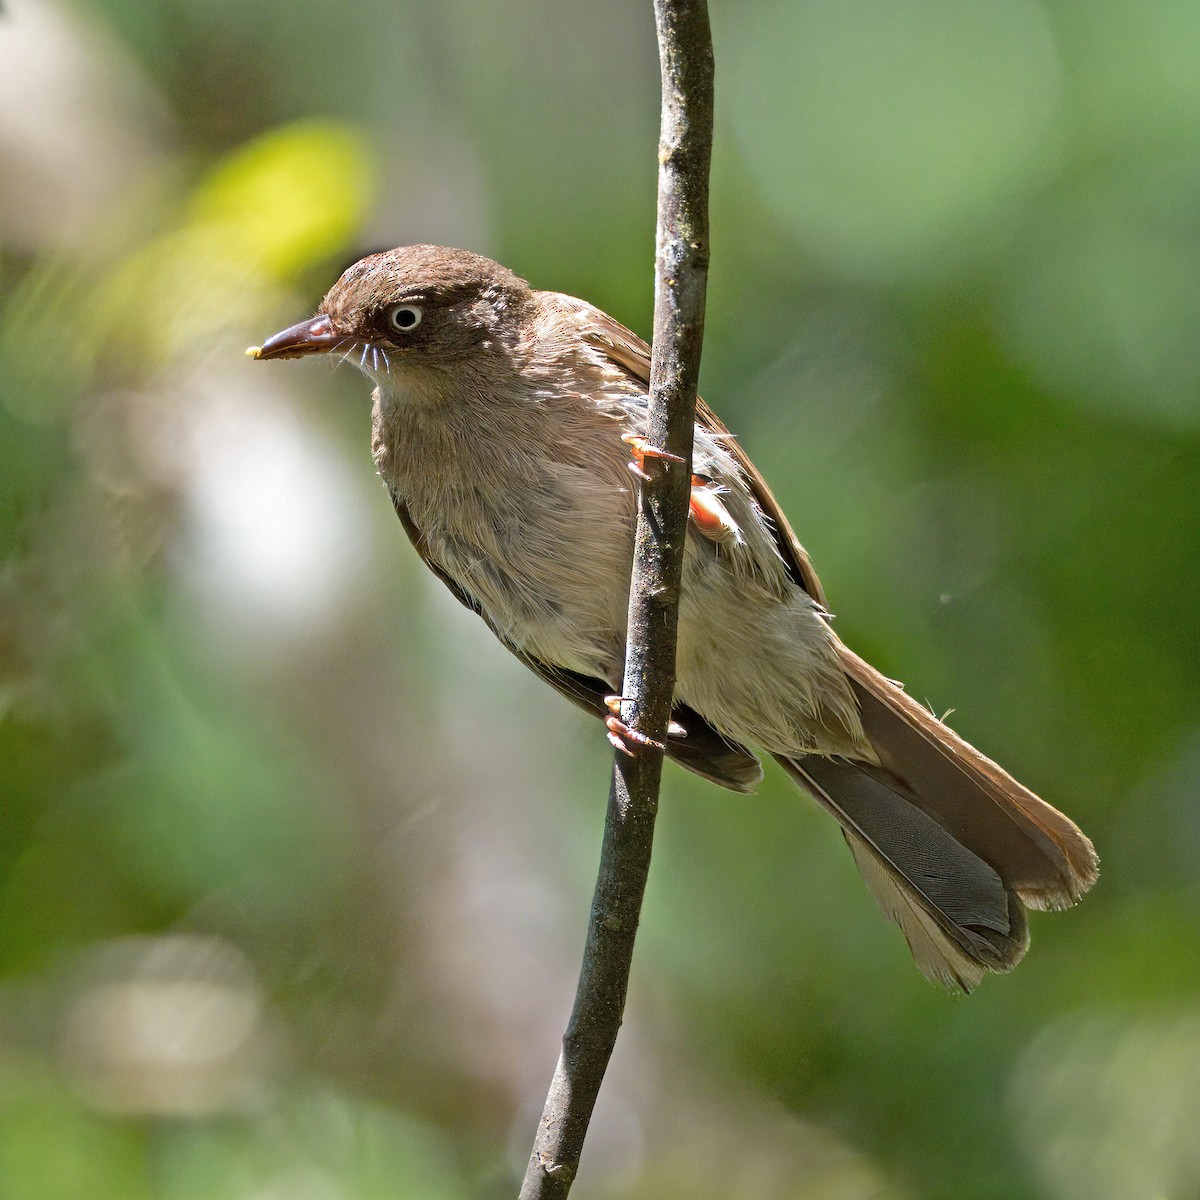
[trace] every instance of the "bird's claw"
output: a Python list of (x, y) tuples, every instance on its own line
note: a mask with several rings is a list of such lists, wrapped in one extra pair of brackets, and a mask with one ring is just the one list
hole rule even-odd
[(607, 738), (614, 747), (629, 757), (637, 757), (642, 749), (649, 748), (665, 751), (665, 745), (629, 727), (617, 717), (611, 715), (604, 720), (608, 730)]
[[(621, 752), (631, 757), (636, 757), (642, 748), (653, 748), (665, 752), (666, 748), (663, 743), (633, 729), (622, 720), (620, 714), (621, 705), (629, 698), (617, 695), (605, 696), (604, 703), (610, 714), (605, 719), (608, 740)], [(686, 736), (686, 730), (674, 720), (668, 724), (668, 733), (669, 737), (682, 738)]]
[(638, 434), (628, 433), (623, 435), (621, 440), (630, 446), (632, 460), (627, 464), (630, 471), (642, 480), (650, 481), (651, 476), (646, 469), (646, 460), (680, 463), (685, 462), (683, 458), (653, 445), (647, 438)]

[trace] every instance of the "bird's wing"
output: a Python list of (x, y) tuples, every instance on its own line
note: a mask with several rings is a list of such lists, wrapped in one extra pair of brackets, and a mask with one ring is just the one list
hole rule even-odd
[[(825, 608), (824, 591), (810, 559), (762, 476), (734, 436), (702, 399), (697, 398), (696, 421), (720, 439), (738, 465), (755, 501), (773, 530), (780, 554), (793, 580), (819, 604)], [(585, 320), (585, 339), (617, 366), (648, 388), (651, 368), (651, 349), (645, 342), (605, 313), (582, 301), (572, 300)]]
[[(762, 765), (749, 750), (726, 740), (694, 710), (685, 705), (675, 705), (671, 718), (684, 732), (668, 737), (667, 755), (682, 766), (728, 789), (743, 792), (751, 792), (762, 779)], [(546, 663), (511, 645), (490, 622), (478, 602), (431, 558), (426, 540), (403, 500), (389, 489), (395, 510), (406, 533), (422, 560), (462, 604), (487, 622), (502, 643), (526, 666), (578, 707), (599, 718), (609, 715), (605, 700), (612, 690), (604, 681)]]
[[(965, 848), (1000, 874), (1006, 888), (1031, 908), (1060, 908), (1076, 902), (1098, 877), (1095, 849), (1073, 822), (1024, 787), (908, 695), (898, 683), (887, 678), (835, 638), (838, 655), (858, 700), (865, 732), (879, 760), (913, 804), (955, 835)], [(823, 591), (808, 557), (767, 486), (736, 440), (727, 443), (761, 508), (774, 527), (778, 548), (794, 580), (824, 607)], [(628, 374), (648, 386), (650, 371), (650, 347), (603, 313), (581, 302), (588, 340)], [(897, 889), (915, 903), (913, 886), (884, 859), (873, 858), (850, 840), (867, 879), (889, 916), (904, 928), (912, 943), (923, 937), (887, 888)], [(728, 431), (702, 401), (697, 401), (697, 422), (720, 435)], [(1021, 933), (1009, 939), (1007, 965), (1018, 959), (1024, 944)], [(997, 968), (985, 955), (970, 955), (989, 969)], [(802, 781), (821, 798), (820, 788), (807, 776)], [(849, 836), (854, 832), (847, 821), (842, 823)], [(796, 764), (784, 764), (794, 775)], [(877, 885), (886, 876), (888, 888)], [(948, 943), (947, 959), (955, 957)]]

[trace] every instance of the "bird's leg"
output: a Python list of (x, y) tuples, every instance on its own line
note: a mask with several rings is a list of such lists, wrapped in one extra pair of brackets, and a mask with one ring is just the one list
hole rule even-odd
[[(740, 531), (738, 525), (719, 498), (719, 487), (700, 475), (692, 475), (689, 506), (690, 516), (700, 534), (712, 541), (740, 540)], [(644, 481), (651, 479), (646, 467), (648, 460), (682, 463), (683, 459), (652, 445), (646, 437), (628, 432), (621, 438), (631, 448), (631, 460), (628, 464), (630, 471)]]
[(720, 487), (700, 476), (693, 474), (689, 506), (689, 515), (698, 532), (710, 541), (721, 542), (730, 540), (741, 541), (739, 526), (720, 498)]
[[(604, 703), (610, 714), (605, 718), (608, 740), (619, 750), (629, 756), (636, 757), (642, 748), (651, 747), (666, 751), (663, 744), (629, 727), (621, 718), (620, 712), (621, 704), (628, 698), (618, 695), (612, 695), (604, 697)], [(686, 729), (672, 720), (668, 727), (668, 736), (678, 738), (686, 737)]]

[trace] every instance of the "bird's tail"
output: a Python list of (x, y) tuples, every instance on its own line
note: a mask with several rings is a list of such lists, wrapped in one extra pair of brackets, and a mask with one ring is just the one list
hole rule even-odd
[(1008, 971), (1021, 959), (1029, 942), (1024, 909), (1058, 909), (1074, 904), (1096, 880), (1099, 863), (1091, 843), (1076, 825), (987, 759), (894, 684), (844, 647), (843, 662), (860, 704), (864, 733), (878, 756), (878, 764), (810, 756), (778, 761), (838, 819), (859, 868), (885, 915), (900, 927), (921, 970), (932, 979), (967, 992), (989, 971)]

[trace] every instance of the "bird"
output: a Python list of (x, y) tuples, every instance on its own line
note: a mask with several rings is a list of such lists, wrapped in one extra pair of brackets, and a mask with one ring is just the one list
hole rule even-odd
[[(534, 288), (508, 268), (470, 251), (420, 243), (367, 255), (343, 271), (313, 315), (246, 351), (258, 361), (322, 355), (350, 361), (372, 382), (372, 457), (407, 536), (424, 562), (461, 603), (480, 616), (509, 651), (571, 702), (626, 734), (612, 710), (622, 679), (639, 475), (659, 453), (647, 440), (651, 348), (616, 320), (582, 299)], [(679, 606), (676, 687), (665, 753), (683, 767), (735, 792), (751, 792), (763, 777), (759, 753), (768, 755), (840, 825), (856, 865), (884, 915), (898, 927), (926, 978), (967, 993), (989, 972), (1008, 971), (1023, 958), (1029, 942), (1027, 910), (1063, 909), (1076, 903), (1098, 878), (1098, 859), (1092, 843), (1069, 818), (1031, 792), (841, 641), (810, 559), (748, 454), (702, 399), (696, 407), (690, 505)]]

